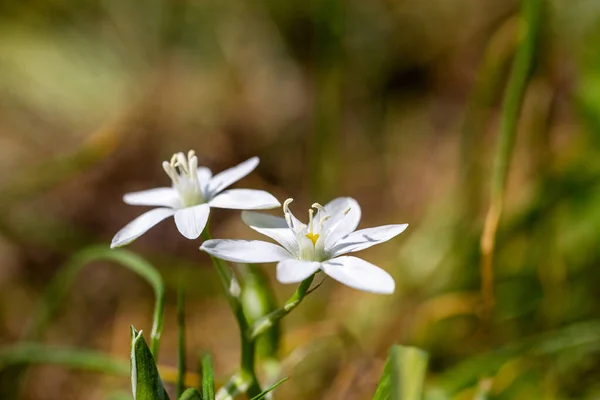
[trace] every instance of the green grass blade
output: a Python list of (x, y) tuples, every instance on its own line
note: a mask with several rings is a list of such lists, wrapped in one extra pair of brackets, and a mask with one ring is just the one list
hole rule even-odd
[(177, 398), (181, 397), (185, 389), (185, 382), (184, 384), (186, 368), (185, 335), (185, 292), (182, 284), (180, 284), (178, 292), (177, 312), (178, 330), (178, 370), (176, 390), (176, 394)]
[(164, 388), (156, 366), (154, 358), (148, 347), (141, 331), (137, 331), (131, 326), (131, 362), (130, 366), (132, 390), (134, 400), (168, 400), (168, 396)]
[(66, 265), (54, 277), (40, 302), (40, 306), (34, 316), (33, 321), (24, 334), (25, 340), (38, 340), (51, 320), (57, 313), (64, 302), (68, 291), (83, 268), (93, 261), (105, 260), (117, 263), (131, 270), (143, 278), (152, 286), (155, 296), (155, 302), (153, 324), (151, 334), (151, 347), (152, 353), (157, 360), (163, 326), (164, 296), (164, 286), (162, 278), (156, 269), (142, 258), (131, 252), (123, 249), (111, 250), (107, 246), (101, 245), (86, 248), (74, 255)]
[(202, 396), (204, 400), (215, 400), (214, 383), (214, 375), (212, 361), (210, 354), (206, 353), (201, 356), (202, 374)]
[(54, 347), (35, 343), (19, 343), (15, 345), (0, 349), (0, 371), (7, 367), (15, 365), (42, 364), (50, 364), (64, 366), (70, 368), (110, 374), (114, 375), (125, 376), (129, 375), (129, 367), (126, 361), (119, 360), (95, 351)]
[(188, 388), (179, 398), (179, 400), (202, 400), (200, 393), (197, 389), (193, 388)]
[(275, 389), (277, 387), (289, 379), (288, 377), (287, 377), (280, 380), (269, 387), (263, 391), (263, 392), (256, 396), (251, 399), (252, 400), (259, 400), (264, 398), (269, 393)]
[(406, 347), (394, 345), (392, 346), (381, 378), (375, 394), (372, 400), (420, 400), (422, 397), (423, 384), (425, 377), (428, 355), (423, 351), (413, 347)]

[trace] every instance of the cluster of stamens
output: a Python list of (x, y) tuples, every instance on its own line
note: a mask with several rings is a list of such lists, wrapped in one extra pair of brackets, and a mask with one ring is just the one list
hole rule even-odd
[(197, 173), (198, 161), (194, 151), (189, 150), (187, 157), (181, 152), (174, 154), (169, 162), (164, 161), (162, 165), (164, 170), (173, 182), (173, 186), (178, 192), (185, 206), (189, 206), (202, 203), (204, 200)]
[[(314, 220), (315, 210), (324, 214), (321, 218), (318, 224), (318, 232), (322, 232), (323, 230), (324, 223), (332, 217), (327, 215), (324, 207), (318, 203), (313, 203), (308, 211), (309, 215), (309, 220), (307, 228), (308, 233), (303, 236), (307, 237), (315, 247), (321, 234), (315, 232), (315, 225)], [(290, 198), (284, 202), (283, 207), (284, 215), (288, 226), (298, 234), (305, 228), (301, 226), (294, 226), (294, 223), (291, 212), (289, 209), (289, 204), (294, 200)]]

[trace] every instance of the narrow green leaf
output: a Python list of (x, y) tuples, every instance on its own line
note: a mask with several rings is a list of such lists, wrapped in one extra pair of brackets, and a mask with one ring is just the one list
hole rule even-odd
[(202, 396), (204, 400), (215, 400), (214, 383), (214, 375), (212, 361), (210, 354), (206, 353), (203, 354), (201, 359), (202, 369)]
[[(249, 325), (251, 326), (259, 319), (269, 314), (277, 309), (277, 302), (273, 291), (265, 275), (258, 266), (247, 264), (239, 264), (238, 269), (242, 290), (240, 296), (240, 300), (242, 304), (243, 310)], [(256, 340), (256, 354), (264, 359), (277, 359), (280, 345), (280, 325), (279, 321), (275, 321), (270, 329), (261, 335)]]
[(89, 350), (62, 348), (35, 343), (19, 343), (12, 346), (0, 349), (0, 371), (7, 367), (15, 365), (40, 364), (46, 364), (59, 365), (71, 368), (124, 376), (127, 376), (129, 369), (125, 361), (119, 360), (95, 351)]
[(200, 392), (195, 388), (188, 388), (179, 398), (179, 400), (202, 400), (202, 398)]
[(258, 395), (252, 398), (251, 400), (259, 400), (264, 398), (268, 393), (272, 391), (277, 387), (289, 379), (287, 376), (286, 378), (284, 378), (275, 383)]
[(394, 345), (392, 346), (381, 378), (375, 394), (372, 400), (420, 400), (422, 397), (422, 393), (427, 363), (427, 353), (419, 349), (412, 347), (406, 347)]
[(150, 264), (134, 253), (124, 249), (110, 249), (105, 245), (89, 246), (75, 254), (59, 271), (50, 283), (35, 313), (31, 323), (27, 328), (23, 336), (27, 340), (39, 340), (47, 326), (60, 309), (70, 288), (84, 267), (95, 261), (103, 260), (115, 262), (129, 269), (144, 279), (152, 286), (155, 296), (155, 301), (153, 323), (151, 335), (151, 347), (153, 355), (157, 358), (163, 326), (164, 296), (164, 283), (158, 271)]
[(168, 396), (164, 388), (156, 366), (155, 361), (149, 349), (141, 331), (138, 332), (135, 328), (131, 327), (131, 362), (130, 367), (131, 375), (132, 391), (134, 400), (168, 400)]
[(185, 294), (183, 284), (180, 284), (178, 292), (177, 312), (178, 330), (179, 341), (178, 342), (178, 370), (176, 390), (176, 395), (178, 398), (182, 396), (185, 388), (185, 382), (184, 384), (186, 370), (185, 347)]

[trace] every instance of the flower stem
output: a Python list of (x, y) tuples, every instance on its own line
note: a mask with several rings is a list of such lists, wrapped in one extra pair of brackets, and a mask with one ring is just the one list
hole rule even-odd
[(309, 292), (308, 290), (312, 283), (316, 274), (315, 273), (301, 283), (293, 295), (285, 302), (284, 306), (257, 320), (251, 327), (249, 337), (253, 340), (269, 329), (278, 321), (288, 314), (301, 303), (304, 298)]
[[(247, 377), (248, 383), (247, 392), (250, 397), (256, 396), (261, 393), (261, 389), (259, 385), (255, 370), (255, 341), (248, 335), (249, 329), (248, 323), (244, 314), (239, 295), (234, 288), (238, 286), (238, 283), (230, 268), (222, 260), (212, 256), (210, 257), (223, 286), (224, 291), (237, 322), (240, 331), (241, 351), (241, 356), (240, 375)], [(207, 226), (202, 233), (203, 240), (210, 240), (212, 237)]]

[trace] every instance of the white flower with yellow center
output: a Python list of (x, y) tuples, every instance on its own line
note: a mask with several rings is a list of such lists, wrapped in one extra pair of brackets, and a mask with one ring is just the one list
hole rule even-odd
[(393, 293), (395, 286), (393, 278), (384, 270), (359, 258), (345, 255), (387, 241), (403, 232), (408, 224), (387, 225), (356, 231), (361, 215), (361, 208), (353, 198), (338, 198), (323, 206), (314, 203), (309, 212), (309, 221), (307, 225), (299, 221), (289, 209), (290, 199), (283, 203), (284, 218), (252, 212), (243, 212), (242, 217), (245, 223), (254, 230), (277, 241), (279, 245), (262, 241), (232, 240), (215, 239), (204, 242), (200, 248), (214, 256), (228, 261), (250, 263), (277, 262), (277, 279), (283, 283), (297, 283), (307, 278), (319, 270), (336, 280), (355, 289), (376, 293), (389, 294)]
[(238, 165), (213, 176), (211, 170), (205, 167), (198, 167), (198, 160), (193, 151), (189, 151), (187, 157), (181, 152), (174, 155), (170, 162), (163, 162), (163, 168), (172, 181), (172, 187), (163, 187), (126, 194), (123, 199), (128, 205), (159, 206), (141, 215), (128, 224), (115, 235), (111, 244), (111, 248), (127, 245), (166, 218), (173, 216), (179, 232), (188, 239), (195, 239), (199, 237), (207, 223), (211, 207), (247, 210), (268, 209), (280, 206), (276, 198), (267, 192), (259, 190), (243, 189), (222, 190), (244, 177), (254, 170), (259, 163), (259, 159), (254, 157)]

